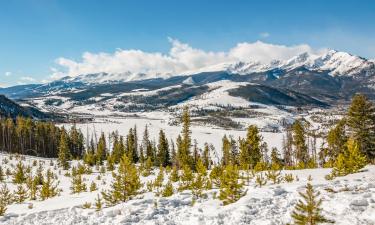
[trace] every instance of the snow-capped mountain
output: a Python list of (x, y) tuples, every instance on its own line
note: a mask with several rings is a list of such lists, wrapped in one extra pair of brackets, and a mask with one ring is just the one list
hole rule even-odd
[(264, 64), (260, 62), (252, 61), (244, 62), (224, 63), (208, 67), (202, 68), (196, 71), (190, 71), (184, 74), (189, 75), (204, 72), (226, 71), (235, 74), (245, 75), (255, 73), (264, 72), (275, 69), (292, 70), (299, 67), (304, 67), (313, 70), (329, 71), (332, 76), (347, 76), (356, 75), (364, 71), (375, 68), (375, 60), (368, 60), (361, 57), (352, 55), (348, 53), (331, 50), (330, 51), (317, 55), (306, 53), (301, 54), (284, 61), (277, 60)]
[(141, 80), (162, 78), (164, 79), (176, 76), (187, 76), (207, 72), (227, 72), (231, 74), (247, 75), (254, 73), (259, 73), (277, 69), (289, 71), (300, 67), (304, 67), (310, 70), (317, 71), (328, 71), (331, 76), (354, 76), (369, 70), (374, 70), (375, 66), (375, 60), (370, 60), (344, 52), (330, 50), (320, 54), (303, 53), (284, 61), (276, 60), (267, 63), (263, 63), (249, 59), (248, 61), (226, 62), (197, 69), (183, 72), (179, 74), (165, 73), (164, 74), (151, 72), (147, 73), (133, 73), (129, 71), (125, 71), (122, 73), (113, 74), (107, 73), (83, 74), (75, 77), (66, 77), (62, 80), (69, 82), (80, 82), (88, 84), (97, 84), (136, 81)]
[[(331, 50), (322, 54), (316, 55), (307, 53), (301, 54), (284, 61), (273, 61), (266, 64), (249, 60), (248, 62), (227, 62), (180, 74), (160, 74), (148, 73), (136, 74), (129, 72), (118, 74), (99, 73), (82, 75), (74, 77), (66, 77), (46, 84), (18, 86), (0, 89), (0, 93), (14, 99), (36, 99), (36, 103), (44, 101), (42, 105), (63, 106), (69, 109), (73, 107), (98, 104), (113, 105), (115, 110), (148, 110), (172, 107), (190, 99), (200, 99), (214, 91), (210, 86), (224, 80), (230, 81), (221, 83), (222, 88), (214, 92), (216, 96), (226, 96), (228, 92), (231, 97), (246, 99), (246, 101), (272, 105), (302, 106), (307, 105), (324, 106), (348, 101), (356, 93), (360, 92), (366, 94), (370, 99), (375, 99), (375, 61), (366, 59), (343, 52)], [(246, 84), (238, 87), (239, 83)], [(233, 88), (228, 89), (229, 83)], [(154, 93), (150, 96), (145, 93)], [(52, 96), (51, 100), (45, 101)]]

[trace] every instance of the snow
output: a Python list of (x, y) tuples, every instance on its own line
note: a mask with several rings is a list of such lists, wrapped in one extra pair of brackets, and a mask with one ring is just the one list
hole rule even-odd
[[(323, 199), (323, 214), (327, 219), (335, 220), (335, 224), (350, 225), (370, 225), (375, 223), (375, 166), (368, 166), (361, 172), (329, 181), (324, 179), (325, 175), (329, 173), (331, 169), (312, 169), (289, 171), (283, 171), (283, 174), (290, 173), (299, 178), (291, 183), (283, 182), (279, 184), (273, 184), (269, 183), (260, 188), (255, 186), (254, 179), (244, 186), (248, 190), (245, 196), (235, 203), (225, 206), (213, 196), (218, 196), (218, 189), (205, 191), (207, 197), (198, 199), (193, 206), (191, 191), (176, 193), (170, 197), (157, 197), (154, 193), (148, 192), (144, 186), (144, 193), (125, 203), (120, 204), (113, 207), (105, 208), (98, 212), (93, 209), (83, 209), (82, 205), (87, 202), (93, 203), (100, 190), (108, 188), (111, 178), (110, 171), (103, 176), (102, 180), (107, 180), (105, 185), (101, 182), (97, 182), (99, 189), (98, 191), (75, 194), (70, 194), (70, 178), (58, 174), (60, 181), (59, 188), (63, 189), (62, 195), (43, 201), (30, 201), (20, 204), (10, 205), (4, 217), (0, 217), (0, 225), (6, 225), (21, 224), (25, 225), (46, 224), (102, 224), (106, 225), (113, 224), (174, 224), (178, 225), (205, 224), (213, 225), (226, 224), (231, 225), (254, 224), (285, 224), (291, 222), (291, 214), (296, 203), (300, 197), (297, 192), (303, 191), (309, 176), (311, 176), (314, 189), (320, 192)], [(45, 168), (51, 168), (57, 175), (59, 171), (50, 166), (50, 160), (32, 157), (26, 157), (24, 164), (31, 165), (34, 160), (44, 163)], [(88, 184), (97, 177), (98, 172), (94, 170), (93, 174), (83, 176)], [(155, 174), (148, 177), (141, 177), (142, 183), (155, 179)], [(7, 167), (18, 162), (14, 155), (12, 160), (2, 166)], [(5, 158), (11, 158), (6, 154), (0, 154), (1, 162)], [(8, 179), (7, 183), (10, 188), (15, 189)], [(27, 206), (33, 205), (32, 210)]]
[(245, 82), (235, 82), (226, 80), (219, 81), (207, 84), (210, 90), (201, 95), (192, 98), (177, 105), (176, 107), (180, 107), (186, 105), (199, 107), (204, 108), (207, 106), (214, 106), (219, 105), (223, 106), (244, 107), (248, 107), (250, 104), (250, 102), (240, 97), (230, 96), (228, 92), (229, 90), (233, 89), (250, 84), (251, 83)]
[[(107, 136), (111, 133), (117, 131), (121, 135), (127, 135), (130, 128), (137, 126), (138, 135), (141, 139), (146, 125), (148, 126), (148, 130), (152, 139), (157, 140), (160, 129), (164, 130), (168, 139), (176, 140), (181, 131), (181, 127), (169, 125), (168, 122), (170, 118), (169, 114), (161, 112), (156, 112), (152, 113), (138, 114), (139, 117), (124, 117), (96, 118), (94, 123), (86, 123), (76, 124), (77, 128), (78, 126), (86, 136), (87, 130), (92, 137), (94, 129), (98, 137), (102, 131)], [(221, 158), (221, 141), (224, 135), (231, 135), (236, 139), (239, 137), (245, 137), (247, 131), (243, 130), (231, 130), (210, 126), (201, 126), (192, 124), (191, 131), (192, 129), (192, 139), (197, 141), (199, 147), (202, 148), (206, 142), (213, 145), (216, 151), (213, 153), (214, 160), (217, 160), (216, 156)], [(261, 132), (265, 142), (267, 142), (270, 149), (274, 146), (280, 150), (282, 149), (282, 141), (284, 134), (282, 133)], [(72, 125), (70, 124), (60, 124), (68, 128)], [(257, 124), (255, 119), (253, 124)]]
[(148, 73), (133, 73), (125, 70), (123, 73), (107, 73), (85, 74), (75, 77), (64, 78), (64, 81), (71, 82), (82, 82), (88, 84), (97, 84), (123, 82), (148, 79), (160, 78), (165, 79), (174, 76), (178, 76), (182, 75), (187, 76), (207, 72), (218, 72), (222, 71), (234, 74), (246, 75), (248, 74), (268, 71), (279, 68), (280, 69), (291, 70), (302, 66), (314, 70), (328, 70), (332, 76), (341, 75), (354, 75), (372, 67), (375, 65), (374, 60), (369, 60), (344, 52), (332, 50), (324, 50), (314, 54), (308, 53), (304, 53), (294, 56), (287, 60), (275, 60), (268, 63), (263, 63), (250, 59), (246, 61), (230, 61), (222, 63), (210, 65), (193, 70), (188, 70), (178, 74), (173, 74), (173, 70), (167, 73), (156, 73), (152, 71)]

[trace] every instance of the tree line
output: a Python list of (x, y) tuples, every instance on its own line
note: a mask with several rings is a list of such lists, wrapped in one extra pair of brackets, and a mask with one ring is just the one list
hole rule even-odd
[(55, 158), (58, 156), (59, 148), (62, 143), (60, 142), (63, 136), (66, 143), (70, 153), (74, 158), (79, 158), (83, 156), (85, 150), (84, 145), (84, 137), (81, 132), (74, 125), (68, 133), (64, 128), (57, 127), (53, 122), (35, 121), (30, 118), (18, 117), (14, 120), (11, 118), (0, 118), (0, 151), (8, 153), (14, 153), (51, 158)]

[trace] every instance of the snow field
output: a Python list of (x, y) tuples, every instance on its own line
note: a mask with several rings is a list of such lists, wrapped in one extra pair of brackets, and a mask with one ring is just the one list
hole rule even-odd
[[(14, 204), (9, 206), (5, 217), (0, 217), (0, 225), (17, 224), (29, 225), (44, 224), (106, 224), (171, 224), (180, 225), (201, 224), (214, 225), (227, 224), (231, 225), (254, 224), (285, 224), (292, 221), (290, 215), (299, 198), (298, 191), (304, 191), (304, 187), (310, 175), (315, 189), (320, 191), (323, 202), (322, 206), (324, 215), (329, 219), (335, 220), (336, 224), (365, 225), (375, 224), (375, 166), (367, 166), (363, 172), (342, 177), (329, 181), (324, 179), (325, 175), (329, 173), (331, 169), (312, 169), (289, 171), (282, 171), (283, 174), (290, 173), (296, 178), (292, 183), (283, 182), (276, 185), (269, 183), (260, 188), (255, 185), (254, 178), (245, 187), (247, 194), (235, 203), (225, 206), (214, 196), (219, 194), (219, 189), (206, 190), (207, 198), (198, 199), (193, 206), (191, 191), (180, 192), (166, 198), (158, 197), (153, 192), (147, 192), (146, 183), (155, 179), (158, 169), (150, 177), (141, 177), (143, 184), (143, 193), (129, 201), (109, 208), (105, 208), (98, 212), (93, 209), (83, 209), (82, 205), (87, 202), (94, 204), (96, 196), (100, 191), (109, 187), (111, 180), (111, 172), (106, 172), (101, 181), (97, 181), (98, 172), (94, 170), (93, 174), (83, 176), (88, 187), (93, 180), (97, 183), (99, 190), (92, 192), (86, 192), (78, 194), (71, 194), (70, 187), (70, 178), (63, 176), (64, 172), (59, 173), (60, 167), (56, 171), (50, 164), (50, 160), (26, 156), (25, 165), (31, 165), (34, 160), (44, 163), (45, 172), (49, 167), (57, 174), (60, 181), (59, 187), (63, 190), (59, 196), (43, 201), (27, 201), (21, 204)], [(17, 160), (14, 156), (8, 163), (1, 166), (9, 169), (11, 164), (16, 165)], [(11, 182), (11, 176), (6, 182), (13, 191), (15, 187)], [(1, 163), (5, 157), (9, 159), (9, 155), (0, 155)], [(32, 210), (27, 207), (31, 202), (33, 206)], [(163, 183), (167, 182), (168, 176), (167, 174)], [(176, 188), (179, 183), (174, 183)], [(32, 167), (33, 171), (38, 167)], [(51, 160), (56, 164), (56, 160)], [(78, 164), (75, 160), (73, 164)], [(105, 185), (102, 181), (106, 181)]]

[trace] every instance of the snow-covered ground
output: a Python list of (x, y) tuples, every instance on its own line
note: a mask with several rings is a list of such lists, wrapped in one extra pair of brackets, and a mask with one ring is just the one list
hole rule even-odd
[[(206, 191), (207, 197), (200, 199), (192, 206), (192, 194), (188, 191), (177, 193), (170, 197), (157, 197), (154, 193), (146, 191), (146, 184), (143, 188), (144, 193), (129, 201), (110, 208), (105, 208), (98, 212), (93, 209), (85, 209), (81, 206), (87, 202), (94, 203), (98, 192), (108, 187), (111, 179), (110, 171), (106, 173), (100, 181), (96, 180), (98, 173), (95, 169), (93, 174), (84, 176), (87, 186), (94, 180), (98, 184), (99, 190), (92, 192), (86, 192), (79, 194), (70, 194), (70, 178), (63, 176), (64, 172), (50, 165), (50, 160), (31, 157), (26, 157), (24, 164), (31, 165), (34, 159), (43, 164), (45, 169), (50, 168), (58, 175), (60, 182), (59, 186), (62, 190), (61, 195), (44, 201), (27, 201), (21, 204), (14, 204), (9, 207), (5, 216), (0, 218), (0, 225), (20, 224), (24, 225), (45, 224), (122, 224), (173, 224), (178, 225), (205, 224), (210, 225), (233, 224), (237, 225), (246, 224), (285, 224), (291, 221), (291, 212), (299, 198), (298, 191), (303, 191), (310, 175), (315, 189), (321, 192), (323, 213), (326, 218), (333, 220), (338, 224), (359, 225), (375, 225), (375, 166), (367, 166), (362, 172), (330, 181), (325, 180), (324, 176), (329, 173), (331, 169), (313, 169), (290, 171), (283, 171), (283, 173), (291, 173), (299, 179), (291, 183), (283, 182), (275, 185), (270, 183), (260, 188), (255, 186), (254, 178), (245, 187), (247, 194), (235, 203), (225, 206), (213, 196), (218, 196), (218, 188)], [(6, 164), (2, 163), (3, 167), (8, 168), (17, 163), (18, 159), (14, 157)], [(148, 177), (141, 177), (144, 183), (155, 178), (155, 174)], [(11, 189), (15, 189), (10, 176), (6, 182)], [(0, 155), (1, 163), (4, 158), (10, 159), (9, 155)], [(29, 208), (30, 203), (33, 207)]]
[[(175, 141), (177, 137), (181, 132), (181, 126), (173, 126), (168, 124), (168, 122), (172, 117), (169, 113), (163, 112), (154, 112), (150, 113), (136, 114), (140, 117), (116, 117), (114, 116), (101, 118), (97, 117), (94, 122), (76, 124), (85, 136), (88, 132), (91, 137), (94, 130), (98, 137), (102, 131), (107, 136), (111, 133), (117, 131), (121, 135), (127, 135), (130, 128), (137, 126), (137, 131), (139, 139), (141, 139), (146, 125), (148, 126), (148, 130), (150, 134), (150, 139), (157, 141), (160, 129), (164, 130), (169, 140), (172, 139)], [(199, 147), (203, 148), (205, 143), (211, 144), (215, 147), (217, 156), (221, 154), (222, 139), (224, 135), (232, 135), (236, 140), (240, 137), (245, 137), (247, 131), (243, 130), (228, 130), (213, 126), (194, 125), (194, 123), (191, 128), (192, 139), (197, 141)], [(276, 147), (280, 150), (282, 149), (282, 140), (285, 133), (260, 132), (263, 137), (263, 141), (267, 142), (269, 148)], [(258, 118), (252, 119), (245, 119), (241, 122), (247, 125), (254, 124), (260, 127), (267, 125), (267, 123), (275, 123), (275, 120), (262, 120)], [(60, 124), (70, 129), (71, 124)]]

